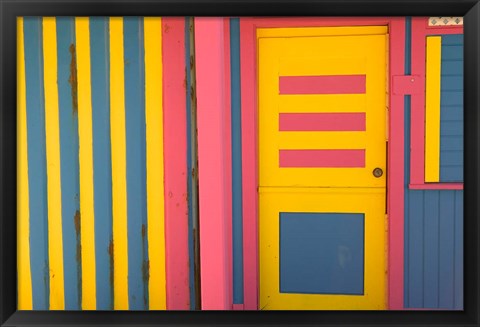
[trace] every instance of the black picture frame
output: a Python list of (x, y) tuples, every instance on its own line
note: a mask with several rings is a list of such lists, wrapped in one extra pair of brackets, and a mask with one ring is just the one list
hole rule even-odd
[[(0, 200), (0, 326), (33, 326), (126, 325), (138, 326), (197, 325), (339, 325), (447, 325), (478, 326), (480, 322), (479, 301), (479, 223), (479, 180), (480, 154), (479, 150), (480, 130), (480, 52), (480, 5), (477, 0), (317, 0), (242, 0), (120, 0), (116, 1), (98, 0), (0, 0), (0, 100), (0, 179), (1, 183)], [(16, 16), (138, 16), (373, 16), (464, 16), (465, 65), (464, 78), (464, 150), (465, 195), (464, 203), (464, 311), (459, 311), (288, 311), (188, 311), (183, 312), (117, 311), (16, 311), (16, 88)]]

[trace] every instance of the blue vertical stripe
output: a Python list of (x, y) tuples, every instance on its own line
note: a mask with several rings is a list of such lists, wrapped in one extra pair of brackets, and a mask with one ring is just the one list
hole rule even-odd
[(231, 128), (232, 152), (232, 224), (233, 232), (232, 236), (233, 248), (233, 303), (243, 303), (244, 299), (243, 256), (243, 223), (242, 200), (242, 154), (241, 131), (241, 112), (240, 79), (240, 27), (238, 18), (230, 18), (230, 38), (231, 70), (231, 120), (232, 124)]
[[(196, 306), (195, 288), (194, 263), (195, 260), (194, 255), (194, 225), (192, 211), (192, 207), (193, 203), (192, 198), (193, 190), (192, 175), (189, 173), (187, 178), (188, 200), (188, 237), (189, 267), (190, 310), (194, 310)], [(190, 73), (186, 70), (186, 79), (187, 83), (186, 96), (186, 108), (187, 112), (186, 116), (187, 120), (186, 122), (187, 126), (187, 173), (192, 171), (193, 164), (192, 161), (192, 132), (191, 130), (192, 126), (191, 122), (192, 108), (192, 104), (191, 100), (192, 94)], [(190, 70), (190, 40), (189, 17), (185, 17), (185, 62), (188, 71)]]
[(79, 157), (78, 124), (76, 72), (75, 26), (73, 17), (57, 17), (57, 36), (58, 93), (59, 101), (61, 180), (63, 250), (64, 270), (64, 294), (66, 310), (76, 310), (81, 309), (81, 269), (80, 242), (80, 220), (79, 197)]
[(148, 265), (147, 243), (146, 196), (146, 166), (145, 117), (145, 94), (143, 24), (143, 20), (136, 17), (124, 17), (124, 49), (125, 71), (125, 112), (126, 118), (127, 194), (128, 240), (128, 264), (129, 308), (133, 310), (143, 310), (148, 309)]
[(98, 310), (113, 310), (113, 273), (112, 232), (112, 189), (110, 127), (109, 62), (109, 27), (108, 18), (102, 17), (90, 17), (91, 83), (92, 111), (93, 155), (94, 183), (95, 242), (96, 274), (96, 297)]
[(49, 309), (49, 273), (48, 250), (48, 226), (46, 166), (44, 86), (43, 65), (42, 26), (42, 18), (36, 17), (24, 17), (24, 43), (25, 55), (26, 89), (27, 131), (29, 181), (30, 241), (30, 262), (31, 266), (33, 310), (44, 310)]
[[(409, 217), (408, 212), (409, 204), (408, 189), (410, 174), (410, 119), (411, 99), (411, 95), (405, 95), (404, 98), (404, 170), (404, 228), (405, 232), (404, 235), (404, 306), (408, 308), (409, 298), (409, 264), (408, 260), (409, 246), (408, 234), (409, 228)], [(405, 64), (404, 71), (405, 75), (411, 75), (411, 17), (406, 17), (405, 22)]]

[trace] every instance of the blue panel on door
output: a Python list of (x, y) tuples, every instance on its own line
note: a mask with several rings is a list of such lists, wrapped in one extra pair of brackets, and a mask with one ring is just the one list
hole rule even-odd
[(342, 213), (280, 213), (280, 293), (337, 294), (362, 295), (364, 291), (364, 214)]

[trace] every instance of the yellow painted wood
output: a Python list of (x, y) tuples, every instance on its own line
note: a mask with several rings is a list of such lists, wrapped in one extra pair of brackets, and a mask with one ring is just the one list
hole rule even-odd
[[(386, 177), (386, 114), (387, 28), (383, 27), (370, 27), (263, 29), (258, 32), (259, 106), (259, 198), (260, 308), (267, 310), (293, 309), (298, 310), (374, 310), (386, 308), (386, 224), (385, 211)], [(312, 212), (365, 213), (365, 293), (361, 296), (318, 294), (302, 294), (280, 293), (279, 288), (279, 212)], [(278, 115), (284, 112), (307, 113), (324, 112), (366, 112), (366, 131), (346, 132), (279, 132)], [(327, 75), (347, 75), (352, 74), (367, 74), (366, 94), (279, 95), (278, 76)], [(366, 149), (366, 168), (279, 168), (279, 158), (278, 153), (280, 149)], [(371, 172), (377, 167), (383, 168), (385, 174), (380, 178), (375, 178)]]
[(25, 65), (24, 40), (23, 17), (17, 18), (17, 258), (18, 300), (17, 305), (18, 310), (32, 310), (32, 286), (30, 264), (30, 251), (29, 198), (28, 165), (27, 134), (26, 111), (26, 86)]
[(75, 17), (76, 46), (78, 99), (78, 123), (79, 145), (79, 180), (80, 186), (81, 242), (82, 286), (82, 309), (87, 310), (92, 310), (96, 309), (96, 276), (95, 255), (94, 200), (93, 173), (93, 151), (92, 128), (91, 80), (90, 49), (89, 17)]
[(425, 129), (425, 182), (439, 182), (440, 168), (440, 99), (441, 77), (441, 36), (427, 36), (426, 53), (426, 106)]
[(257, 29), (257, 38), (266, 37), (274, 38), (275, 37), (286, 37), (329, 36), (337, 36), (341, 35), (345, 36), (352, 35), (374, 35), (379, 34), (383, 35), (388, 33), (388, 26), (358, 26), (352, 27), (346, 26), (344, 27), (312, 27), (290, 28), (263, 28)]
[(61, 188), (60, 161), (59, 120), (58, 92), (57, 83), (57, 53), (56, 30), (56, 19), (53, 17), (43, 17), (43, 45), (44, 67), (45, 122), (46, 138), (47, 185), (48, 201), (48, 245), (49, 265), (50, 287), (50, 310), (64, 310), (64, 282), (63, 259), (62, 218)]
[(127, 226), (126, 163), (126, 146), (125, 113), (124, 72), (124, 62), (123, 23), (123, 18), (119, 17), (111, 17), (109, 20), (110, 32), (110, 105), (111, 141), (112, 179), (113, 237), (114, 259), (114, 310), (126, 310), (129, 308), (128, 297), (128, 249)]
[[(259, 127), (259, 158), (261, 163), (259, 171), (259, 186), (282, 186), (286, 185), (339, 187), (344, 186), (386, 187), (386, 173), (380, 178), (376, 178), (371, 174), (374, 168), (379, 167), (386, 171), (386, 92), (386, 35), (357, 35), (359, 36), (259, 38)], [(304, 137), (298, 137), (299, 133), (278, 132), (278, 112), (367, 112), (367, 132), (356, 132), (359, 140), (352, 141), (352, 132), (336, 133), (334, 138), (327, 132), (314, 132), (316, 136), (309, 141)], [(278, 151), (285, 143), (291, 148), (305, 149), (307, 144), (313, 149), (331, 148), (338, 144), (344, 145), (351, 141), (351, 149), (357, 149), (361, 139), (365, 140), (366, 151), (366, 167), (353, 169), (337, 168), (313, 168), (303, 169), (279, 168)], [(367, 94), (337, 95), (279, 95), (278, 76), (282, 76), (284, 71), (286, 76), (298, 75), (367, 74), (366, 84)], [(350, 59), (356, 63), (364, 62), (364, 66), (349, 65)], [(304, 62), (305, 67), (300, 68), (302, 61), (305, 57), (311, 58)], [(312, 53), (316, 54), (316, 62), (313, 66)], [(368, 29), (362, 28), (362, 32), (368, 33)], [(344, 70), (348, 66), (352, 70)], [(341, 57), (343, 62), (336, 59)], [(327, 141), (332, 145), (326, 146)], [(313, 67), (310, 71), (309, 64)]]
[(165, 260), (164, 199), (163, 126), (162, 58), (162, 35), (161, 18), (151, 17), (145, 17), (144, 22), (145, 60), (146, 132), (146, 151), (147, 205), (148, 240), (149, 266), (149, 310), (166, 310), (166, 283)]
[[(259, 188), (259, 214), (261, 218), (259, 226), (260, 296), (259, 307), (265, 310), (381, 310), (386, 308), (385, 287), (386, 265), (384, 252), (386, 240), (385, 225), (385, 188), (379, 188), (368, 189), (362, 188), (338, 188), (331, 190), (324, 188), (305, 188), (301, 189), (283, 188)], [(365, 230), (364, 295), (299, 294), (285, 293), (280, 293), (279, 286), (279, 212), (365, 213)]]

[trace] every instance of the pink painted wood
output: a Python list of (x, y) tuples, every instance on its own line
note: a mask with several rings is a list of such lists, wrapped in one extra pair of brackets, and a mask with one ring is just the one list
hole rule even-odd
[(225, 22), (223, 18), (195, 18), (196, 73), (197, 89), (197, 112), (199, 171), (199, 191), (200, 243), (201, 255), (200, 259), (201, 279), (201, 302), (203, 310), (232, 310), (232, 281), (231, 224), (231, 211), (227, 212), (226, 167), (227, 163), (226, 154), (228, 147), (225, 138), (225, 113), (228, 97), (225, 93), (226, 84), (225, 65)]
[(279, 150), (279, 167), (337, 167), (339, 168), (344, 167), (365, 167), (365, 150), (333, 150), (330, 149), (326, 150)]
[[(411, 147), (410, 170), (410, 184), (416, 189), (459, 189), (447, 182), (444, 187), (439, 185), (442, 183), (425, 183), (424, 169), (425, 161), (425, 83), (420, 83), (411, 98)], [(441, 27), (428, 27), (428, 18), (422, 17), (413, 17), (412, 22), (412, 75), (418, 75), (424, 82), (426, 73), (425, 60), (426, 37), (429, 35), (455, 34), (463, 34), (463, 26)]]
[[(404, 63), (405, 23), (403, 18), (380, 17), (376, 18), (341, 18), (333, 17), (307, 18), (240, 18), (241, 56), (241, 91), (242, 115), (243, 213), (244, 243), (244, 310), (258, 310), (258, 217), (258, 213), (257, 126), (257, 93), (256, 28), (293, 27), (352, 26), (388, 25), (390, 36), (390, 80), (392, 75), (404, 75), (403, 67)], [(390, 98), (390, 104), (388, 164), (388, 187), (387, 206), (389, 214), (389, 248), (388, 281), (389, 285), (388, 308), (397, 310), (403, 309), (403, 237), (404, 233), (403, 226), (404, 175), (403, 104), (403, 96), (396, 95)]]
[(188, 227), (188, 202), (186, 178), (188, 174), (187, 169), (186, 149), (187, 145), (186, 136), (186, 102), (184, 81), (186, 77), (185, 62), (185, 27), (183, 18), (162, 18), (163, 77), (164, 136), (164, 157), (166, 158), (164, 166), (165, 178), (165, 206), (166, 276), (167, 310), (190, 310), (189, 286)]
[(424, 190), (463, 190), (464, 186), (463, 187), (463, 183), (426, 183), (424, 184), (409, 184), (409, 188), (411, 189)]
[(279, 76), (279, 90), (280, 94), (364, 94), (366, 90), (366, 75), (335, 75), (333, 76)]
[(365, 113), (279, 113), (279, 131), (365, 131), (366, 127), (366, 117)]

